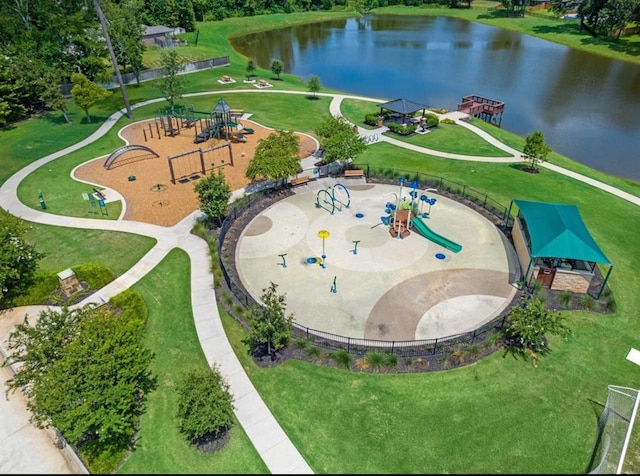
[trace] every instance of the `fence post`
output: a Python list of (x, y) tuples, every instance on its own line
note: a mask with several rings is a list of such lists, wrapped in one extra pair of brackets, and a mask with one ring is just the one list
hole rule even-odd
[(437, 337), (434, 342), (434, 346), (432, 354), (435, 355), (437, 350), (437, 345), (438, 341)]
[(350, 353), (350, 338), (348, 335), (347, 340), (347, 352)]

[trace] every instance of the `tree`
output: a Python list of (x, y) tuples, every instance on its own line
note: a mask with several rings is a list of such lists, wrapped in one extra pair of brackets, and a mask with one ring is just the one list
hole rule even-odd
[[(146, 307), (140, 296), (129, 290), (111, 300), (108, 306), (42, 311), (34, 326), (30, 325), (28, 317), (10, 334), (8, 348), (11, 352), (4, 366), (21, 363), (14, 377), (7, 382), (8, 390), (16, 391), (25, 385), (29, 386), (27, 405), (37, 426), (41, 428), (53, 426), (75, 447), (88, 441), (103, 448), (120, 451), (128, 447), (134, 432), (148, 392), (155, 388), (156, 382), (149, 372), (153, 354), (141, 345), (146, 317)], [(117, 302), (118, 312), (110, 306)]]
[(324, 150), (323, 160), (327, 163), (338, 161), (345, 161), (348, 159), (353, 159), (365, 149), (366, 145), (363, 138), (353, 132), (353, 127), (346, 119), (341, 116), (335, 117), (332, 116), (326, 120), (318, 127), (314, 131), (319, 138), (320, 147)]
[(224, 174), (218, 169), (217, 173), (213, 171), (206, 177), (202, 179), (195, 184), (194, 188), (198, 196), (199, 208), (209, 220), (217, 220), (218, 224), (221, 224), (222, 218), (226, 213), (229, 200), (231, 196), (231, 190), (230, 185), (226, 182)]
[(25, 224), (22, 220), (0, 209), (0, 308), (7, 308), (11, 303), (13, 298), (21, 293), (32, 283), (38, 266), (38, 261), (45, 255), (36, 251), (35, 247), (25, 241), (24, 236), (30, 227)]
[(525, 358), (530, 355), (533, 365), (537, 367), (538, 359), (538, 354), (543, 354), (549, 351), (546, 335), (558, 335), (562, 337), (569, 337), (572, 333), (563, 314), (546, 309), (543, 303), (537, 298), (512, 309), (507, 318), (507, 326), (505, 333), (507, 345), (506, 352)]
[(249, 342), (254, 353), (261, 354), (259, 347), (266, 346), (267, 355), (272, 355), (288, 344), (292, 334), (292, 327), (293, 315), (286, 316), (285, 313), (286, 308), (285, 295), (277, 295), (277, 289), (278, 285), (270, 281), (269, 287), (262, 290), (263, 294), (261, 296), (262, 306), (254, 306), (250, 311), (250, 327)]
[(137, 0), (126, 0), (117, 7), (109, 9), (111, 20), (109, 24), (109, 30), (114, 46), (114, 52), (117, 60), (123, 67), (123, 71), (126, 72), (129, 65), (136, 79), (137, 86), (141, 86), (139, 76), (143, 68), (143, 55), (146, 47), (142, 41), (143, 31), (140, 9), (141, 7)]
[(74, 85), (71, 90), (71, 95), (78, 106), (84, 110), (88, 124), (91, 120), (89, 113), (89, 109), (98, 101), (104, 99), (110, 95), (110, 92), (89, 80), (83, 73), (72, 73), (71, 78), (72, 82)]
[(121, 92), (127, 113), (128, 119), (133, 119), (133, 115), (124, 83), (119, 69), (117, 60), (111, 41), (107, 25), (107, 21), (101, 8), (98, 0), (93, 0), (93, 6), (97, 13), (101, 26), (108, 52), (112, 63)]
[(161, 56), (161, 63), (164, 70), (164, 76), (154, 81), (156, 86), (163, 94), (169, 103), (172, 112), (174, 109), (175, 100), (181, 98), (185, 87), (184, 79), (178, 75), (184, 68), (185, 64), (185, 60), (179, 56), (177, 52), (174, 48), (162, 51)]
[(176, 416), (179, 420), (179, 430), (193, 445), (204, 446), (212, 440), (221, 441), (233, 424), (233, 398), (229, 390), (229, 386), (219, 371), (218, 364), (214, 364), (211, 369), (196, 369), (189, 371), (183, 379), (177, 386), (176, 390), (178, 394), (178, 408)]
[(319, 90), (320, 92), (321, 84), (320, 79), (317, 75), (313, 75), (309, 78), (308, 85), (308, 91), (312, 93), (313, 93), (313, 99), (317, 98), (316, 94)]
[(42, 99), (46, 104), (47, 108), (54, 110), (60, 110), (67, 124), (71, 122), (66, 110), (68, 100), (63, 95), (59, 87), (60, 80), (59, 76), (52, 70), (48, 70), (47, 74), (43, 77), (44, 89), (42, 95)]
[(297, 136), (291, 131), (277, 130), (265, 138), (258, 140), (253, 159), (250, 162), (245, 173), (246, 177), (253, 181), (261, 179), (267, 180), (271, 179), (276, 180), (283, 180), (292, 175), (295, 175), (300, 167), (299, 150), (299, 142)]
[(247, 73), (246, 78), (249, 82), (254, 75), (256, 68), (255, 64), (253, 60), (249, 60), (246, 67), (246, 71)]
[(280, 79), (280, 75), (282, 72), (284, 67), (284, 63), (281, 60), (277, 59), (273, 59), (270, 66), (272, 72), (277, 75), (277, 79)]
[(535, 131), (526, 137), (526, 143), (523, 152), (524, 159), (531, 161), (531, 168), (526, 171), (537, 172), (537, 163), (545, 161), (548, 154), (552, 149), (546, 145), (543, 133), (540, 131)]

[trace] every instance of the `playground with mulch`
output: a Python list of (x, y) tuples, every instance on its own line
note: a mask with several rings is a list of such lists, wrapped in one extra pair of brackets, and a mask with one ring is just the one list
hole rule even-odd
[[(107, 203), (122, 198), (124, 202), (122, 219), (155, 224), (163, 226), (173, 226), (197, 209), (199, 205), (194, 187), (199, 179), (215, 170), (221, 171), (233, 191), (246, 187), (250, 182), (245, 176), (246, 168), (253, 158), (259, 140), (267, 137), (274, 131), (255, 122), (245, 119), (238, 120), (235, 124), (241, 124), (243, 129), (252, 131), (242, 134), (239, 141), (237, 132), (226, 137), (212, 137), (197, 143), (193, 141), (201, 130), (197, 126), (180, 128), (179, 133), (165, 134), (165, 130), (158, 125), (157, 118), (130, 124), (118, 132), (126, 145), (107, 155), (89, 161), (76, 168), (73, 173), (74, 178), (105, 188), (103, 194)], [(310, 156), (317, 150), (317, 142), (308, 135), (296, 133), (299, 138), (300, 159)]]

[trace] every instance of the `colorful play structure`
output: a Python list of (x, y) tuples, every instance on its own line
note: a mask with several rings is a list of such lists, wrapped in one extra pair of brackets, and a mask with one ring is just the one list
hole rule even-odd
[[(201, 119), (195, 124), (195, 134), (194, 143), (204, 142), (213, 138), (230, 140), (234, 139), (240, 142), (246, 142), (245, 134), (250, 134), (255, 131), (250, 128), (245, 128), (243, 124), (239, 122), (235, 118), (233, 111), (224, 99), (220, 98), (208, 117), (204, 119), (204, 126)], [(200, 132), (198, 132), (198, 124), (200, 127)]]
[(236, 118), (239, 110), (232, 109), (221, 97), (211, 112), (196, 111), (192, 106), (176, 106), (159, 111), (154, 119), (154, 127), (150, 123), (147, 130), (143, 130), (145, 142), (150, 138), (156, 137), (161, 140), (162, 135), (172, 137), (181, 134), (182, 129), (189, 128), (194, 128), (194, 143), (200, 143), (215, 139), (236, 140), (240, 142), (246, 142), (245, 134), (255, 133), (253, 129), (244, 127)]
[(428, 227), (422, 218), (426, 218), (430, 215), (431, 208), (436, 202), (436, 198), (430, 198), (425, 194), (420, 194), (420, 209), (422, 209), (422, 204), (427, 203), (429, 206), (429, 212), (418, 211), (417, 196), (418, 198), (418, 181), (414, 179), (410, 184), (409, 200), (402, 196), (403, 186), (407, 179), (403, 178), (399, 178), (400, 190), (398, 195), (395, 194), (397, 203), (387, 202), (385, 212), (389, 215), (381, 217), (381, 220), (384, 225), (389, 227), (389, 232), (392, 237), (402, 239), (408, 237), (411, 233), (410, 229), (414, 229), (421, 235), (431, 241), (455, 253), (459, 252), (463, 249), (461, 245), (437, 233)]
[(332, 215), (334, 214), (335, 210), (342, 211), (343, 208), (349, 208), (351, 202), (351, 198), (347, 188), (342, 184), (338, 183), (325, 189), (319, 190), (316, 196), (316, 208), (323, 208), (328, 211)]

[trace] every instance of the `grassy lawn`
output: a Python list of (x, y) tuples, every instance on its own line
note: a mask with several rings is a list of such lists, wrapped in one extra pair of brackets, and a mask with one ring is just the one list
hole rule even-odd
[[(427, 134), (416, 134), (410, 137), (406, 137), (390, 132), (384, 133), (389, 137), (408, 143), (438, 151), (466, 155), (478, 155), (488, 157), (508, 157), (503, 151), (482, 139), (476, 134), (458, 125), (441, 123), (438, 127), (433, 129)], [(372, 102), (368, 101), (349, 99), (344, 99), (341, 105), (341, 111), (346, 118), (359, 126), (365, 126), (364, 121), (365, 114), (377, 113), (378, 109)]]
[[(637, 317), (640, 310), (640, 244), (640, 207), (567, 177), (542, 169), (536, 176), (522, 172), (516, 165), (454, 161), (420, 154), (383, 143), (370, 145), (356, 161), (377, 170), (397, 169), (444, 177), (484, 192), (507, 205), (512, 198), (576, 204), (593, 237), (615, 266), (609, 283), (617, 300), (617, 312), (605, 315), (579, 311), (568, 312), (575, 335), (566, 340), (550, 339), (551, 352), (535, 370), (529, 363), (495, 354), (473, 365), (450, 371), (403, 375), (356, 373), (293, 360), (271, 369), (258, 368), (247, 355), (242, 328), (225, 314), (221, 315), (227, 334), (256, 388), (301, 453), (317, 473), (583, 473), (595, 443), (597, 417), (605, 401), (609, 384), (640, 388), (639, 369), (624, 359), (630, 347), (637, 347)], [(191, 367), (206, 365), (193, 324), (189, 295), (189, 261), (184, 252), (175, 249), (150, 273), (135, 285), (149, 306), (149, 321), (145, 344), (156, 353), (154, 367), (160, 386), (151, 396), (142, 419), (138, 445), (119, 473), (263, 473), (267, 470), (239, 425), (234, 426), (231, 442), (219, 453), (205, 456), (191, 449), (178, 433), (175, 418), (175, 381)], [(29, 236), (48, 256), (42, 268), (55, 269), (58, 249), (65, 266), (94, 257), (121, 274), (141, 256), (151, 243), (137, 237), (35, 225)], [(27, 121), (0, 133), (0, 151), (3, 155), (2, 181), (26, 164), (89, 135), (119, 104), (114, 96), (96, 108), (96, 124), (52, 124), (58, 133), (48, 133), (42, 119)], [(184, 103), (207, 112), (221, 96), (233, 107), (254, 113), (254, 119), (271, 127), (310, 132), (328, 115), (329, 98), (310, 101), (303, 95), (216, 93), (212, 95), (182, 99)], [(38, 208), (36, 189), (42, 189), (52, 211), (81, 215), (81, 186), (72, 183), (68, 173), (80, 162), (107, 154), (121, 144), (115, 130), (130, 121), (124, 117), (106, 137), (31, 174), (18, 192), (31, 207)], [(233, 67), (224, 68), (224, 74), (243, 75), (246, 60), (230, 50), (226, 35), (287, 24), (281, 15), (202, 24), (200, 38), (218, 56), (230, 54)], [(640, 185), (606, 175), (553, 153), (550, 161), (640, 196)], [(187, 75), (189, 91), (218, 89), (218, 70)], [(525, 139), (477, 120), (477, 124), (512, 147), (521, 149)], [(629, 449), (627, 472), (640, 472), (640, 446), (637, 435)], [(347, 100), (344, 111), (354, 121), (370, 103)], [(158, 95), (150, 85), (129, 88), (136, 102)], [(304, 91), (307, 87), (297, 78), (287, 77), (277, 87)], [(135, 110), (136, 120), (153, 116), (160, 103)], [(440, 147), (474, 148), (470, 138), (466, 145), (452, 145), (451, 137), (439, 140)], [(34, 134), (44, 140), (29, 148), (27, 138)], [(483, 14), (474, 9), (459, 14)], [(503, 20), (516, 23), (529, 18)]]
[(230, 440), (221, 451), (211, 454), (204, 454), (192, 448), (178, 430), (178, 421), (175, 415), (177, 408), (177, 393), (173, 390), (181, 377), (191, 369), (208, 366), (196, 334), (191, 307), (189, 278), (190, 274), (189, 257), (184, 251), (176, 249), (170, 252), (162, 262), (133, 287), (142, 294), (149, 308), (148, 326), (144, 345), (156, 354), (151, 370), (158, 380), (158, 387), (149, 397), (146, 410), (143, 415), (136, 448), (118, 470), (120, 474), (204, 473), (215, 474), (238, 473), (264, 474), (268, 470), (240, 425), (235, 421)]
[(65, 269), (82, 264), (98, 261), (119, 276), (126, 272), (130, 268), (155, 245), (156, 240), (149, 237), (127, 233), (98, 230), (79, 229), (60, 227), (35, 223), (28, 223), (31, 228), (25, 236), (26, 240), (37, 245), (37, 249), (46, 255), (39, 263), (39, 270), (59, 272)]

